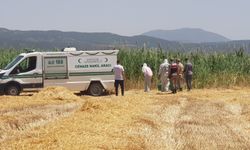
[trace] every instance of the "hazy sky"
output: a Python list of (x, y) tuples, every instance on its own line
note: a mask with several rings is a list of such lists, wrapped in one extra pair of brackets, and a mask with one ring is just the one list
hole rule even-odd
[(127, 36), (137, 35), (150, 30), (159, 29), (167, 30), (187, 27), (194, 28), (201, 28), (205, 30), (217, 33), (232, 39), (250, 39), (250, 0), (0, 0), (0, 27), (18, 30), (55, 30), (68, 31), (91, 32), (110, 32), (122, 35), (129, 35)]

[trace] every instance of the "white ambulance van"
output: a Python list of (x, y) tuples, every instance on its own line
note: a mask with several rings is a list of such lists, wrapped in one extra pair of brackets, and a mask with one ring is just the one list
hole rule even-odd
[(119, 50), (106, 50), (84, 51), (78, 51), (74, 48), (66, 48), (61, 52), (31, 52), (23, 53), (19, 55), (3, 69), (0, 72), (0, 91), (8, 95), (19, 95), (21, 91), (30, 90), (38, 90), (45, 87), (50, 86), (63, 86), (71, 90), (76, 91), (86, 91), (90, 94), (94, 96), (102, 95), (105, 90), (112, 90), (114, 86), (114, 79), (113, 68), (116, 63)]

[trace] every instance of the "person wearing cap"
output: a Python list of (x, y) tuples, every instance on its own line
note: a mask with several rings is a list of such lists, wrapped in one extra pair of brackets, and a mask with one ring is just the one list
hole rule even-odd
[(168, 76), (169, 72), (168, 74), (169, 70), (169, 64), (167, 59), (164, 59), (164, 62), (161, 64), (160, 65), (158, 75), (159, 80), (160, 78), (161, 84), (161, 92), (165, 92), (169, 90), (169, 80)]
[(142, 67), (142, 71), (144, 75), (144, 92), (149, 92), (150, 90), (151, 85), (151, 81), (153, 74), (153, 73), (150, 67), (145, 63), (144, 63)]
[(178, 70), (177, 85), (177, 89), (180, 91), (182, 91), (183, 79), (183, 75), (184, 67), (180, 60), (181, 59), (177, 59), (177, 61), (176, 61), (178, 66)]

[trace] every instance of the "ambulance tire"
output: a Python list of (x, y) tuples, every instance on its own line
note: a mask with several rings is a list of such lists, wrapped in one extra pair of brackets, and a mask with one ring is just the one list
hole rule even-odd
[(9, 86), (8, 84), (5, 90), (5, 94), (7, 95), (16, 96), (20, 94), (20, 90), (21, 91), (19, 86), (14, 84), (10, 84)]
[(95, 96), (99, 96), (103, 94), (104, 90), (104, 89), (100, 82), (94, 82), (90, 84), (88, 91), (90, 95)]

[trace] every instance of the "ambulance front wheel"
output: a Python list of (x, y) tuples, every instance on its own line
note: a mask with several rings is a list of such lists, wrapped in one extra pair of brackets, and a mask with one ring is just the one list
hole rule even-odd
[(11, 85), (13, 84), (7, 86), (5, 91), (6, 95), (16, 96), (20, 94), (20, 90), (19, 86), (15, 85)]
[(88, 93), (94, 96), (99, 96), (103, 94), (104, 90), (103, 86), (98, 82), (95, 82), (91, 83), (91, 84), (88, 91), (90, 92)]

